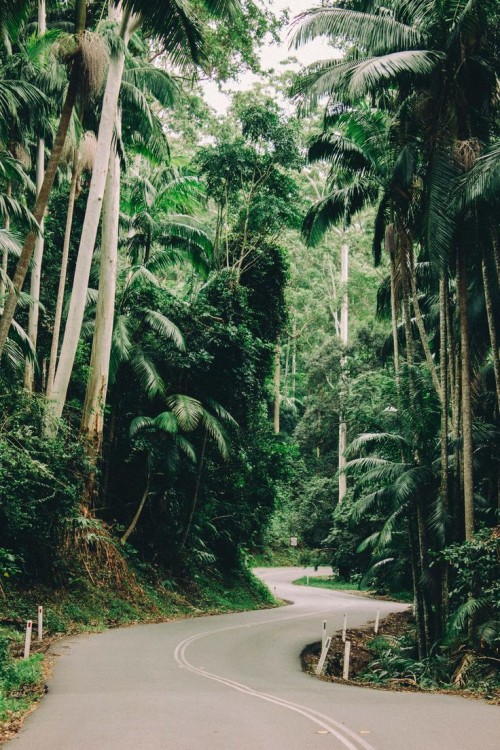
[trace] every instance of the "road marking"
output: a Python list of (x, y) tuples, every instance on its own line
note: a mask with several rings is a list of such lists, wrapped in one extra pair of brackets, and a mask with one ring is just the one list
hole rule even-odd
[[(186, 651), (191, 644), (198, 640), (227, 631), (270, 624), (279, 624), (285, 621), (315, 617), (331, 612), (331, 607), (329, 610), (312, 612), (259, 621), (249, 624), (241, 624), (203, 632), (185, 639), (178, 644), (174, 652), (174, 657), (177, 663), (193, 673), (224, 685), (238, 691), (297, 713), (321, 727), (328, 734), (332, 734), (349, 750), (358, 750), (361, 746), (365, 750), (375, 750), (375, 748), (344, 725), (329, 716), (308, 707), (254, 689), (248, 686), (197, 667), (187, 660)], [(357, 605), (353, 602), (352, 607)]]

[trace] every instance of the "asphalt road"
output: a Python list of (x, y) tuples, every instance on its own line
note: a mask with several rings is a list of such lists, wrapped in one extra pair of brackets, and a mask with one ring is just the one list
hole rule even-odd
[(28, 718), (20, 735), (5, 746), (10, 750), (500, 750), (500, 709), (481, 702), (450, 696), (389, 692), (324, 682), (302, 673), (298, 657), (304, 645), (320, 638), (323, 619), (327, 619), (328, 633), (341, 628), (344, 611), (353, 627), (374, 619), (378, 607), (383, 615), (404, 606), (325, 590), (291, 586), (291, 581), (304, 573), (302, 569), (280, 568), (257, 571), (278, 596), (296, 603), (279, 609), (183, 620), (164, 624), (137, 626), (69, 639), (58, 644), (54, 651), (59, 652), (48, 693), (37, 710)]

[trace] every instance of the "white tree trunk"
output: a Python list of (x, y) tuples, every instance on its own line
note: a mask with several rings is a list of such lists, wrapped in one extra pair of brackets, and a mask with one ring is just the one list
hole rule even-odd
[(47, 379), (46, 396), (50, 400), (52, 394), (53, 384), (57, 360), (64, 299), (71, 234), (78, 179), (79, 175), (78, 154), (75, 148), (73, 161), (72, 176), (69, 195), (64, 239), (63, 244), (58, 290), (54, 318), (54, 322)]
[[(30, 307), (29, 312), (27, 332), (34, 349), (36, 352), (40, 307), (41, 275), (44, 247), (44, 241), (43, 236), (44, 224), (43, 219), (40, 225), (40, 234), (36, 237), (30, 284), (30, 295), (33, 301)], [(44, 139), (39, 139), (37, 149), (36, 172), (36, 182), (37, 196), (40, 191), (44, 176), (44, 158), (45, 144)], [(25, 365), (24, 382), (24, 386), (30, 393), (33, 389), (34, 375), (34, 364), (31, 360), (27, 359)]]
[(114, 317), (118, 255), (118, 241), (120, 194), (120, 159), (114, 148), (110, 155), (110, 161), (103, 206), (102, 232), (98, 297), (90, 369), (81, 424), (81, 430), (93, 446), (96, 456), (101, 448), (104, 422), (104, 411), (107, 392)]
[[(30, 295), (34, 301), (31, 306), (29, 312), (27, 333), (36, 352), (40, 309), (41, 271), (43, 258), (44, 246), (43, 231), (44, 227), (43, 220), (40, 224), (40, 234), (36, 237), (31, 276)], [(36, 186), (38, 196), (44, 179), (45, 169), (45, 139), (39, 138), (37, 147), (36, 168)], [(25, 364), (24, 387), (31, 392), (34, 384), (34, 364), (31, 359), (27, 359)], [(38, 0), (38, 35), (46, 33), (46, 13), (45, 0)]]
[(74, 278), (70, 306), (58, 365), (53, 386), (51, 408), (54, 417), (58, 418), (62, 415), (80, 336), (84, 314), (90, 270), (101, 213), (107, 176), (119, 94), (124, 66), (125, 44), (123, 48), (111, 59), (101, 113), (95, 158)]
[[(7, 249), (4, 249), (2, 256), (2, 274), (0, 277), (0, 315), (3, 311), (7, 287), (6, 282), (8, 272), (8, 266), (9, 254)], [(10, 231), (10, 217), (8, 213), (6, 213), (5, 222), (5, 229), (7, 233)], [(6, 193), (7, 197), (11, 197), (11, 185), (9, 181), (6, 187)]]
[[(347, 363), (345, 353), (343, 351), (341, 363), (341, 387), (340, 391), (339, 426), (339, 503), (342, 503), (345, 497), (347, 489), (347, 483), (344, 471), (346, 463), (345, 455), (347, 436), (347, 427), (345, 419), (345, 408), (346, 386), (347, 372), (346, 374)], [(342, 296), (340, 327), (342, 346), (344, 350), (347, 345), (348, 338), (348, 244), (343, 244), (341, 250), (341, 274)]]
[(275, 349), (274, 378), (274, 406), (273, 425), (275, 434), (279, 434), (280, 430), (280, 395), (281, 373), (281, 349), (279, 341), (277, 341)]

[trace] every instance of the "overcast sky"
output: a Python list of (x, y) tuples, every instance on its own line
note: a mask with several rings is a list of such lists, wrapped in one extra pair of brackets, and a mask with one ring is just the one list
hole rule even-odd
[[(288, 28), (284, 28), (281, 35), (282, 39), (281, 44), (269, 43), (264, 45), (261, 52), (261, 61), (263, 70), (271, 68), (280, 69), (280, 63), (293, 56), (297, 58), (302, 66), (322, 59), (334, 56), (334, 51), (325, 41), (318, 39), (296, 50), (289, 48)], [(215, 83), (204, 84), (205, 96), (210, 105), (214, 107), (218, 113), (224, 113), (229, 104), (228, 92), (249, 89), (254, 82), (258, 81), (259, 77), (250, 73), (244, 73), (238, 81), (231, 80), (224, 84), (222, 93)], [(288, 8), (290, 21), (300, 13), (312, 7), (316, 7), (320, 4), (319, 0), (274, 0), (268, 4), (277, 15)]]

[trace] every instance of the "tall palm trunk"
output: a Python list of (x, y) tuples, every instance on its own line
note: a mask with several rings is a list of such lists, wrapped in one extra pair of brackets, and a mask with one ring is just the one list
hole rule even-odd
[[(439, 283), (440, 329), (440, 365), (441, 387), (441, 425), (440, 429), (441, 451), (441, 501), (445, 525), (443, 539), (444, 547), (447, 543), (447, 525), (449, 509), (449, 483), (448, 474), (449, 470), (448, 459), (448, 339), (447, 335), (448, 327), (448, 279), (444, 276)], [(448, 564), (443, 560), (441, 567), (440, 618), (440, 635), (445, 631), (448, 618), (449, 576)]]
[(482, 262), (482, 273), (486, 313), (492, 353), (493, 365), (495, 381), (497, 401), (497, 406), (500, 412), (500, 367), (498, 343), (495, 320), (492, 291), (485, 260), (483, 257)]
[[(9, 254), (7, 248), (4, 248), (2, 256), (2, 275), (0, 279), (0, 314), (3, 313), (4, 300), (6, 289), (6, 281), (8, 273), (8, 264)], [(6, 213), (4, 229), (9, 233), (10, 227), (10, 217), (8, 213)], [(10, 198), (12, 190), (10, 181), (9, 183), (8, 181), (6, 189), (6, 194), (8, 198)]]
[(194, 493), (187, 521), (179, 547), (179, 552), (184, 549), (188, 539), (197, 505), (201, 486), (201, 480), (208, 439), (208, 431), (206, 428), (205, 430), (199, 462)]
[(65, 231), (62, 253), (57, 297), (56, 302), (52, 337), (48, 371), (47, 375), (46, 396), (50, 400), (52, 393), (53, 383), (56, 367), (63, 308), (71, 234), (79, 173), (78, 155), (75, 148), (74, 152), (71, 183), (69, 192)]
[(418, 293), (416, 277), (416, 271), (413, 254), (413, 248), (411, 240), (408, 240), (408, 261), (409, 263), (408, 274), (415, 317), (420, 339), (428, 367), (430, 371), (433, 383), (437, 394), (441, 399), (441, 384), (437, 372), (428, 341), (427, 335), (418, 297)]
[(394, 237), (394, 224), (387, 225), (385, 236), (385, 248), (388, 253), (390, 261), (390, 283), (391, 305), (391, 322), (393, 345), (393, 355), (396, 383), (398, 394), (400, 389), (400, 379), (399, 375), (400, 365), (398, 327), (397, 301), (396, 262), (396, 255)]
[(118, 257), (118, 240), (120, 193), (120, 163), (118, 154), (112, 149), (103, 204), (103, 214), (98, 297), (90, 369), (81, 424), (81, 432), (85, 435), (92, 456), (96, 458), (101, 453), (104, 423), (104, 413), (108, 385), (114, 314)]
[(281, 372), (281, 365), (280, 361), (281, 355), (281, 350), (280, 343), (278, 342), (275, 349), (274, 376), (274, 414), (273, 419), (274, 433), (279, 435), (280, 429), (280, 394)]
[(409, 540), (410, 558), (412, 577), (413, 597), (414, 601), (413, 605), (416, 624), (416, 629), (418, 656), (419, 660), (423, 659), (427, 654), (427, 644), (426, 631), (423, 613), (422, 574), (418, 551), (418, 536), (417, 527), (416, 508), (410, 506), (408, 524), (409, 532)]
[(118, 101), (124, 66), (126, 45), (129, 35), (129, 25), (130, 17), (125, 15), (122, 22), (120, 34), (123, 43), (110, 62), (102, 108), (94, 164), (76, 265), (68, 316), (52, 393), (51, 411), (56, 418), (62, 415), (80, 336), (84, 314), (89, 276), (101, 213), (104, 193), (107, 177)]
[[(30, 295), (33, 301), (29, 313), (27, 334), (36, 353), (40, 308), (41, 274), (44, 247), (43, 230), (43, 218), (40, 225), (41, 234), (36, 237), (34, 252), (33, 263), (31, 274)], [(36, 188), (38, 196), (42, 186), (45, 168), (45, 142), (43, 138), (39, 138), (37, 146), (36, 169)], [(34, 385), (34, 364), (32, 358), (27, 358), (25, 363), (24, 386), (31, 393)], [(43, 35), (46, 30), (46, 15), (45, 0), (38, 0), (38, 34)]]
[(461, 383), (462, 401), (461, 405), (462, 419), (462, 433), (463, 443), (462, 454), (465, 539), (472, 540), (474, 532), (474, 500), (473, 467), (472, 414), (471, 381), (470, 346), (470, 340), (468, 314), (468, 289), (465, 251), (461, 243), (458, 248), (457, 263), (457, 292), (460, 323), (461, 363)]
[(345, 416), (345, 403), (347, 392), (347, 368), (346, 349), (348, 341), (348, 267), (349, 263), (348, 244), (343, 244), (341, 250), (341, 275), (342, 295), (341, 314), (340, 323), (342, 350), (343, 349), (341, 361), (341, 390), (339, 396), (339, 447), (338, 466), (339, 470), (338, 497), (338, 502), (342, 503), (345, 497), (347, 490), (347, 478), (344, 470), (346, 465), (345, 451), (347, 446), (347, 426)]
[[(75, 61), (72, 67), (67, 91), (52, 150), (45, 173), (42, 185), (37, 197), (33, 213), (36, 223), (40, 226), (43, 220), (64, 146), (80, 84), (80, 67)], [(38, 231), (32, 230), (27, 234), (12, 280), (12, 287), (9, 292), (0, 322), (0, 358), (3, 352), (17, 304), (18, 298), (23, 286), (34, 250)], [(75, 34), (79, 36), (85, 31), (86, 9), (86, 0), (77, 0), (77, 10), (75, 26)]]

